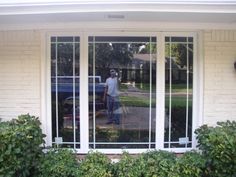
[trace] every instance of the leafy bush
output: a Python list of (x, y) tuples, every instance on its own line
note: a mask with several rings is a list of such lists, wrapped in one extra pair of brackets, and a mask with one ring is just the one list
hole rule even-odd
[(75, 177), (79, 176), (79, 164), (77, 160), (76, 161), (76, 157), (71, 150), (65, 149), (50, 149), (41, 159), (41, 163), (39, 166), (39, 177), (59, 177), (63, 176), (68, 177)]
[(214, 177), (235, 177), (236, 175), (236, 122), (234, 121), (232, 122), (228, 121), (226, 122), (218, 122), (216, 127), (210, 127), (206, 125), (201, 126), (200, 128), (196, 130), (197, 137), (199, 144), (198, 146), (200, 150), (202, 150), (203, 154), (208, 160), (208, 162), (209, 176)]
[(120, 161), (116, 163), (113, 164), (113, 173), (115, 177), (141, 177), (141, 170), (142, 172), (141, 168), (140, 170), (141, 164), (138, 163), (137, 158), (134, 158), (131, 156), (126, 152), (124, 152), (121, 157)]
[(106, 156), (101, 153), (97, 152), (90, 152), (80, 164), (80, 175), (83, 177), (111, 177), (112, 175), (111, 169), (111, 165), (110, 161)]
[(205, 175), (206, 165), (206, 160), (201, 154), (194, 151), (189, 151), (191, 152), (187, 152), (181, 156), (176, 159), (176, 161), (175, 165), (173, 165), (169, 174), (169, 177), (201, 177)]
[(138, 160), (139, 160), (138, 164), (141, 170), (141, 175), (145, 177), (167, 177), (171, 168), (175, 163), (175, 161), (176, 157), (174, 153), (169, 152), (165, 151), (151, 151), (141, 155)]
[(40, 121), (36, 117), (28, 115), (21, 115), (16, 119), (6, 122), (1, 122), (0, 125), (0, 166), (0, 176), (5, 176), (3, 177), (10, 176), (19, 177), (32, 176), (36, 171), (38, 164), (38, 160), (42, 154), (42, 148), (39, 146), (44, 143), (42, 131), (40, 128)]
[(40, 122), (37, 117), (31, 116), (28, 114), (19, 116), (18, 119), (6, 122), (0, 122), (0, 177), (27, 177), (31, 176), (46, 177), (57, 177), (61, 176), (70, 177), (153, 177), (236, 177), (236, 122), (219, 122), (217, 127), (211, 127), (204, 125), (196, 130), (197, 138), (199, 143), (198, 147), (202, 151), (202, 155), (196, 152), (188, 152), (177, 158), (174, 153), (163, 151), (151, 151), (142, 154), (136, 158), (132, 157), (127, 153), (123, 153), (119, 162), (115, 164), (111, 164), (110, 160), (103, 154), (96, 152), (91, 152), (82, 160), (79, 163), (72, 151), (63, 149), (53, 149), (44, 154), (40, 145), (44, 143), (42, 131), (40, 128)]

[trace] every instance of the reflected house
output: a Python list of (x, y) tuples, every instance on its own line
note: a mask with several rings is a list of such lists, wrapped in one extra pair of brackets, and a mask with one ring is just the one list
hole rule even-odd
[[(122, 67), (122, 82), (126, 82), (145, 83), (149, 83), (150, 77), (150, 60), (152, 60), (154, 61), (151, 61), (152, 65), (153, 72), (154, 72), (156, 65), (156, 61), (155, 63), (154, 59), (150, 58), (150, 54), (145, 54), (135, 53), (134, 55), (133, 53), (133, 58), (131, 60), (130, 64), (127, 66)], [(155, 80), (155, 73), (154, 73), (152, 79), (154, 82)]]
[[(150, 68), (150, 60), (154, 59), (150, 59), (150, 54), (134, 54), (130, 64), (126, 67), (122, 67), (122, 74), (124, 75), (122, 81), (126, 79), (131, 82), (140, 83), (148, 83), (150, 78), (149, 74)], [(172, 82), (175, 83), (181, 83), (187, 80), (186, 76), (187, 68), (186, 66), (181, 66), (176, 62), (176, 58), (172, 57), (171, 59), (166, 56), (165, 61), (165, 66), (166, 74), (165, 81), (169, 83), (170, 60), (171, 60), (172, 78)], [(151, 61), (152, 63), (152, 69), (154, 70), (156, 66), (156, 62), (155, 61)], [(192, 80), (192, 74), (190, 74), (190, 80)], [(154, 74), (153, 80), (154, 82), (156, 78)]]

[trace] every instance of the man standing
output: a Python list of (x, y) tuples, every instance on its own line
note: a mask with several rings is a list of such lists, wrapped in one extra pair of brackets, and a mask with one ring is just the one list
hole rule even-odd
[(116, 124), (120, 124), (120, 114), (119, 109), (120, 105), (119, 104), (119, 99), (118, 82), (116, 70), (112, 69), (110, 71), (110, 77), (106, 79), (105, 87), (104, 98), (104, 102), (106, 99), (107, 103), (107, 110), (108, 120), (107, 124), (110, 124), (114, 122)]

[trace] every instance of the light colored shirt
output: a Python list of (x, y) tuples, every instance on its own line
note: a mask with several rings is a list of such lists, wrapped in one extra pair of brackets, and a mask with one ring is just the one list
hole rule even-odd
[(106, 79), (106, 83), (105, 84), (107, 87), (107, 94), (110, 96), (115, 97), (119, 95), (118, 88), (118, 82), (117, 77), (110, 77)]

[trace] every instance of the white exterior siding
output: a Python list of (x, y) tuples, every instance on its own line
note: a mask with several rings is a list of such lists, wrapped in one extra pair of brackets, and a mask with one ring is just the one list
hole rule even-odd
[(210, 31), (205, 31), (204, 36), (204, 53), (205, 59), (204, 74), (204, 119), (203, 123), (211, 125), (215, 125), (217, 121), (236, 120), (236, 72), (233, 65), (236, 60), (236, 31), (224, 30), (218, 30), (216, 31), (212, 30)]
[(8, 120), (17, 116), (21, 114), (29, 113), (33, 115), (40, 116), (40, 53), (41, 49), (40, 42), (40, 33), (36, 31), (2, 31), (0, 34), (0, 100), (0, 118), (4, 120)]

